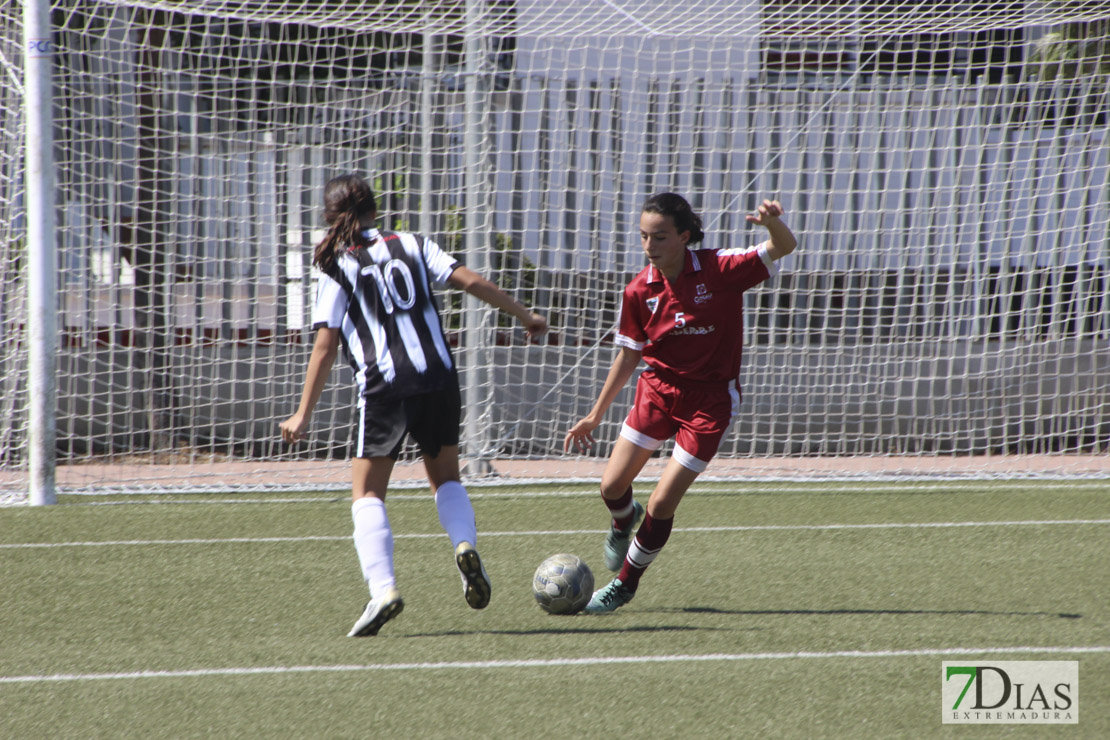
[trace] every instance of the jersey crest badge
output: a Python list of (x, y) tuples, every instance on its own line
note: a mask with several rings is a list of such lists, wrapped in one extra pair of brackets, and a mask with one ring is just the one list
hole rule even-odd
[(646, 299), (646, 304), (653, 315), (656, 310), (658, 305), (659, 299), (658, 297), (654, 297)]

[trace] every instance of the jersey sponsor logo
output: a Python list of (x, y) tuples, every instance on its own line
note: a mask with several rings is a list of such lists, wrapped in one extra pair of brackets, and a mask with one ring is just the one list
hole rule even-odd
[(710, 325), (706, 326), (684, 326), (675, 329), (670, 332), (670, 335), (706, 335), (715, 331), (715, 325)]
[(701, 304), (713, 299), (713, 294), (709, 292), (704, 284), (698, 284), (696, 287), (696, 292), (697, 294), (694, 299), (696, 304)]

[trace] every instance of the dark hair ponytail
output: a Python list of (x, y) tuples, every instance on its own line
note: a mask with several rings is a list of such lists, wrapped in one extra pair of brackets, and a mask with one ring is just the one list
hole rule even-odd
[(314, 251), (313, 264), (322, 269), (330, 267), (346, 247), (367, 243), (362, 234), (361, 220), (364, 215), (376, 215), (376, 202), (372, 189), (362, 177), (354, 174), (337, 176), (327, 183), (324, 189), (324, 222), (329, 225), (329, 230)]
[(680, 195), (673, 193), (667, 192), (653, 195), (646, 200), (642, 208), (642, 212), (649, 212), (671, 217), (679, 234), (685, 231), (689, 232), (688, 244), (700, 243), (704, 237), (701, 219), (692, 209), (687, 200)]

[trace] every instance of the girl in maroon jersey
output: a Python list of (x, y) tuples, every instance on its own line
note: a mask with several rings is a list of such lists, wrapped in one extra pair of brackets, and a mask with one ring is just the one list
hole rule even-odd
[[(641, 243), (649, 263), (625, 288), (616, 343), (620, 348), (593, 409), (567, 432), (564, 445), (582, 450), (594, 445), (592, 434), (642, 358), (648, 366), (637, 382), (635, 399), (603, 474), (600, 492), (613, 520), (604, 547), (606, 566), (619, 575), (595, 594), (584, 610), (589, 613), (609, 612), (631, 601), (642, 574), (662, 549), (672, 529), (674, 513), (685, 492), (711, 460), (739, 407), (739, 377), (743, 330), (743, 292), (777, 273), (775, 262), (795, 249), (797, 240), (782, 220), (783, 208), (778, 201), (765, 200), (746, 220), (767, 229), (770, 238), (750, 250), (688, 249), (704, 238), (701, 221), (684, 198), (672, 192), (652, 196), (643, 205), (640, 222)], [(673, 454), (645, 507), (633, 499), (632, 482), (654, 452), (669, 438), (675, 437)], [(632, 540), (633, 529), (642, 517), (643, 521)]]

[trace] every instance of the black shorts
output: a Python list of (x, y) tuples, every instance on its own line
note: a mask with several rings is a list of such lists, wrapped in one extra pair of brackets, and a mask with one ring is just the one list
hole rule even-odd
[(461, 399), (457, 381), (453, 379), (441, 390), (392, 400), (380, 399), (369, 399), (356, 411), (351, 440), (351, 457), (358, 458), (389, 457), (396, 461), (400, 455), (406, 435), (411, 435), (423, 454), (432, 458), (437, 457), (444, 446), (458, 445), (461, 410)]

